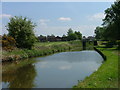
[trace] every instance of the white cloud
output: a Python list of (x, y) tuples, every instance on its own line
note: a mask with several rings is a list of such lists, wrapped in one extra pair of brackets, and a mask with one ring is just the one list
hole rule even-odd
[(88, 17), (89, 20), (94, 21), (102, 21), (100, 20), (104, 19), (105, 15), (104, 13), (96, 13), (96, 14), (89, 16)]
[(58, 68), (61, 70), (69, 70), (73, 67), (71, 66), (62, 66)]
[(9, 18), (13, 16), (9, 14), (8, 14), (2, 14), (1, 13), (0, 18)]
[(48, 63), (49, 62), (41, 62), (39, 66), (41, 68), (49, 68)]
[(40, 22), (49, 22), (51, 20), (47, 19), (40, 19)]
[(38, 23), (39, 23), (40, 27), (47, 27), (47, 23), (51, 20), (47, 19), (40, 19)]
[(59, 18), (58, 19), (58, 20), (63, 21), (69, 21), (73, 20), (69, 17), (61, 17)]

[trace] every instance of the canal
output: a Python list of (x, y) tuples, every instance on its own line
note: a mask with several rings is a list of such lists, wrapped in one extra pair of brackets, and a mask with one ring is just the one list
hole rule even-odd
[(27, 60), (22, 60), (16, 63), (17, 62), (11, 63), (6, 63), (3, 65), (2, 78), (2, 87), (5, 88), (71, 88), (79, 82), (77, 81), (83, 80), (94, 72), (99, 68), (103, 61), (103, 58), (96, 51), (90, 50), (86, 50), (82, 51), (66, 52), (57, 53), (52, 55), (41, 57), (34, 58)]

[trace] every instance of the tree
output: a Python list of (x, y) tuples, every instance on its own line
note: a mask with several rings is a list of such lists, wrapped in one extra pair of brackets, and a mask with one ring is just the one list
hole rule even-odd
[(73, 34), (73, 30), (70, 28), (67, 33), (69, 37), (70, 34)]
[(105, 10), (105, 14), (106, 14), (105, 18), (103, 20), (103, 25), (105, 28), (105, 29), (104, 33), (106, 37), (110, 40), (120, 40), (120, 35), (119, 37), (120, 33), (120, 0), (119, 2), (115, 2), (112, 6), (111, 4), (111, 7)]
[(67, 37), (68, 41), (72, 40), (76, 40), (77, 39), (77, 35), (75, 34), (71, 28), (70, 28), (67, 33), (68, 36)]
[(77, 34), (77, 39), (81, 40), (82, 38), (82, 34), (78, 31), (79, 32), (75, 31), (76, 36)]
[(82, 35), (79, 31), (77, 32), (78, 31), (72, 32), (74, 31), (70, 28), (67, 33), (67, 37), (69, 41), (72, 40), (76, 40), (77, 39), (81, 40), (82, 39)]
[(104, 32), (105, 28), (103, 27), (98, 27), (100, 26), (96, 27), (95, 32), (96, 36), (94, 37), (97, 39), (105, 39), (104, 34)]
[(77, 39), (77, 35), (74, 33), (70, 33), (72, 34), (69, 34), (67, 38), (69, 40), (67, 41), (76, 40)]
[(17, 47), (20, 48), (26, 48), (31, 49), (33, 45), (36, 40), (36, 38), (34, 34), (34, 30), (33, 32), (35, 26), (36, 26), (31, 20), (26, 18), (25, 16), (24, 19), (21, 15), (20, 17), (15, 16), (15, 17), (10, 18), (10, 21), (7, 26), (8, 33), (9, 31), (8, 35), (13, 37), (15, 39)]
[(67, 41), (67, 36), (65, 35), (62, 36), (62, 41)]

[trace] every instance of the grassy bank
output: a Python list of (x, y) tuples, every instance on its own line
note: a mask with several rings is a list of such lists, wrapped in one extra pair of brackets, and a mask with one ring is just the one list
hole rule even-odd
[(103, 55), (104, 53), (107, 57), (107, 59), (101, 66), (98, 70), (99, 71), (94, 72), (93, 74), (88, 77), (86, 77), (83, 81), (79, 82), (77, 86), (74, 86), (74, 88), (118, 88), (118, 51), (114, 49), (116, 48), (98, 48), (99, 50), (103, 52)]
[(48, 55), (58, 52), (71, 51), (75, 51), (73, 50), (77, 51), (78, 49), (78, 51), (82, 50), (82, 46), (81, 41), (71, 41), (67, 42), (49, 42), (39, 43), (41, 42), (35, 43), (34, 47), (30, 50), (26, 49), (21, 49), (15, 48), (17, 49), (7, 52), (9, 51), (2, 51), (2, 61), (9, 61), (18, 60), (34, 57)]

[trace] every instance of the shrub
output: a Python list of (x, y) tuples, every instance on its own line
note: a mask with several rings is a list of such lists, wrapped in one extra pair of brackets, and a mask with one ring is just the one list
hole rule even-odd
[(7, 26), (8, 33), (9, 31), (8, 35), (12, 36), (16, 41), (16, 46), (19, 48), (26, 48), (31, 49), (34, 44), (34, 43), (36, 40), (36, 38), (34, 34), (34, 30), (33, 32), (35, 26), (37, 25), (33, 24), (33, 22), (25, 17), (24, 19), (22, 16), (20, 17), (15, 16), (15, 17), (10, 18), (10, 21)]
[(114, 44), (115, 46), (116, 44), (116, 42), (114, 41), (109, 41), (106, 45), (107, 48), (112, 48)]
[(4, 34), (2, 38), (2, 48), (5, 50), (10, 51), (8, 50), (13, 50), (15, 48), (16, 44), (16, 42), (14, 38), (10, 36), (8, 36)]

